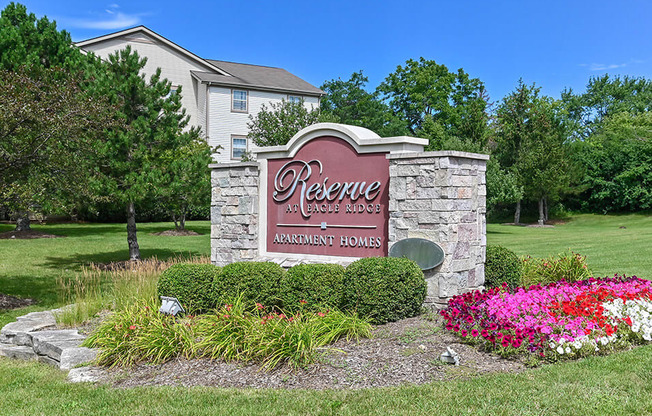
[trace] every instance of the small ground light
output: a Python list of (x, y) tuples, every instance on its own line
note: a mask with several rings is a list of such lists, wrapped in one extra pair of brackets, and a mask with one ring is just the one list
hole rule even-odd
[(177, 298), (171, 297), (161, 296), (162, 306), (158, 311), (165, 314), (169, 314), (175, 316), (180, 312), (185, 313), (184, 309), (181, 305)]
[(452, 349), (453, 348), (447, 347), (447, 351), (443, 353), (442, 353), (440, 358), (442, 362), (448, 363), (450, 364), (459, 365), (459, 354)]

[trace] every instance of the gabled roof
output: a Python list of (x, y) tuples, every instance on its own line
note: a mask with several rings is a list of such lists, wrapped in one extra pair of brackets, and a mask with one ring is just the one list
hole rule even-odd
[(307, 95), (317, 96), (324, 95), (324, 92), (298, 77), (281, 68), (254, 65), (214, 60), (206, 60), (231, 75), (230, 77), (212, 73), (196, 71), (191, 71), (196, 78), (204, 83), (228, 86), (293, 93), (301, 93)]
[(263, 66), (206, 59), (201, 58), (142, 25), (75, 43), (77, 47), (82, 48), (97, 43), (136, 33), (143, 33), (150, 37), (155, 39), (191, 59), (206, 68), (208, 71), (191, 71), (192, 75), (202, 83), (271, 91), (289, 93), (300, 93), (305, 95), (318, 96), (324, 95), (324, 92), (298, 77), (281, 68)]
[(105, 35), (89, 39), (75, 43), (76, 46), (83, 49), (85, 47), (97, 43), (136, 33), (143, 33), (157, 40), (208, 69), (223, 75), (229, 75), (226, 72), (182, 47), (178, 45), (146, 27), (141, 25), (139, 26), (112, 33)]

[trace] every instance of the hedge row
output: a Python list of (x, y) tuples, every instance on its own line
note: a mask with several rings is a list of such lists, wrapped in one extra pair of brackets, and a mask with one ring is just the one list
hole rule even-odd
[(221, 268), (213, 265), (179, 264), (172, 266), (161, 275), (158, 284), (158, 295), (176, 297), (187, 310), (194, 313), (207, 311), (223, 304), (239, 295), (250, 305), (257, 303), (270, 307), (277, 307), (291, 313), (301, 309), (333, 308), (356, 311), (376, 324), (380, 324), (418, 315), (426, 295), (426, 285), (423, 274), (417, 264), (405, 258), (393, 258), (376, 257), (360, 259), (345, 268), (339, 265), (325, 264), (307, 264), (297, 265), (286, 271), (277, 264), (269, 262), (237, 262)]

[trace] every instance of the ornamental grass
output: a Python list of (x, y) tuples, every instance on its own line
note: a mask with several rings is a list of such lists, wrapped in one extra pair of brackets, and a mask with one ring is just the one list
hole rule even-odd
[(314, 362), (321, 352), (328, 350), (328, 345), (342, 338), (353, 339), (370, 336), (372, 327), (369, 323), (353, 314), (349, 314), (336, 310), (328, 310), (316, 312), (301, 310), (289, 316), (279, 310), (269, 312), (261, 303), (249, 308), (240, 296), (208, 314), (178, 318), (160, 314), (151, 302), (141, 301), (119, 313), (112, 314), (85, 341), (83, 345), (102, 349), (97, 359), (99, 364), (109, 366), (128, 366), (141, 362), (157, 364), (179, 357), (192, 358), (205, 357), (227, 361), (251, 362), (260, 363), (263, 369), (270, 370), (284, 363), (297, 367), (302, 367)]

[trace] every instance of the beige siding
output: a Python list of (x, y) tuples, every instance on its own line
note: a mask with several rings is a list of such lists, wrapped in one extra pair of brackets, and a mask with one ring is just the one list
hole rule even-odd
[[(209, 101), (208, 105), (209, 111), (209, 145), (214, 146), (221, 145), (223, 148), (220, 153), (216, 158), (216, 162), (231, 162), (231, 135), (247, 136), (248, 132), (247, 124), (250, 120), (249, 116), (257, 114), (260, 110), (263, 104), (278, 103), (282, 100), (287, 100), (288, 94), (252, 90), (248, 90), (248, 113), (231, 112), (231, 88), (219, 87), (212, 86), (209, 90)], [(304, 101), (307, 108), (318, 108), (318, 97), (304, 97)], [(249, 150), (251, 147), (251, 142), (249, 141)]]
[(148, 76), (152, 75), (157, 67), (161, 67), (161, 75), (169, 80), (173, 85), (182, 87), (182, 103), (187, 113), (190, 117), (190, 124), (204, 128), (204, 122), (198, 108), (198, 94), (202, 84), (197, 88), (193, 88), (193, 81), (190, 70), (205, 71), (209, 70), (206, 66), (201, 65), (167, 46), (144, 34), (143, 33), (127, 35), (86, 46), (84, 50), (91, 51), (103, 58), (124, 48), (128, 45), (140, 55), (149, 58), (143, 72)]

